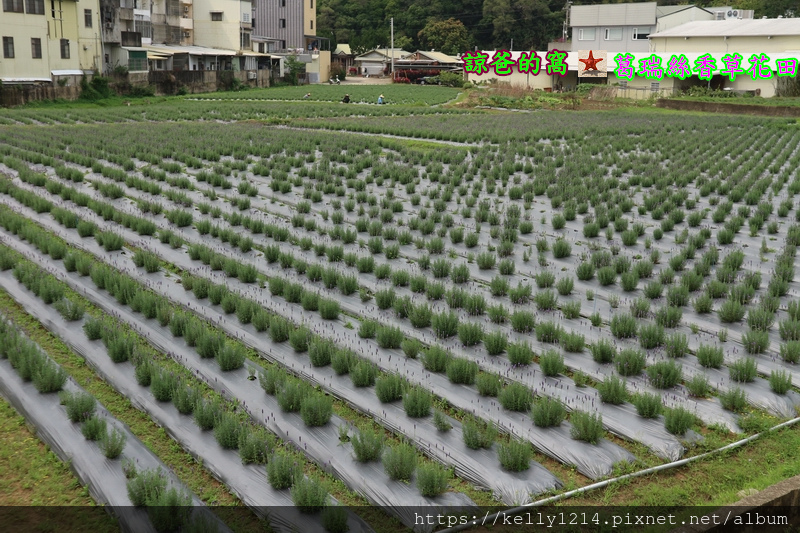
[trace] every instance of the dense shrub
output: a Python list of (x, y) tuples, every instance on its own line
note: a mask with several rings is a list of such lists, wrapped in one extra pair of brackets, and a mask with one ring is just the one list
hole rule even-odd
[(534, 423), (538, 427), (552, 427), (560, 425), (566, 416), (566, 410), (562, 402), (558, 399), (545, 397), (540, 397), (535, 401), (531, 410), (531, 417)]
[(300, 414), (307, 427), (316, 427), (323, 426), (328, 423), (332, 415), (332, 407), (333, 403), (331, 397), (320, 392), (316, 391), (304, 397), (301, 401)]
[(458, 358), (452, 358), (447, 364), (446, 372), (449, 380), (455, 384), (461, 384), (472, 385), (475, 381), (478, 371), (478, 366), (476, 362)]
[(495, 426), (487, 424), (473, 417), (467, 417), (462, 424), (462, 435), (465, 445), (471, 449), (477, 449), (490, 448), (495, 441), (497, 436), (497, 430)]
[(449, 477), (449, 471), (442, 466), (436, 463), (426, 463), (419, 466), (416, 473), (416, 482), (421, 494), (426, 497), (435, 497), (443, 493), (447, 490)]
[(363, 429), (351, 438), (351, 443), (356, 460), (360, 462), (367, 462), (379, 459), (383, 450), (384, 444), (384, 436), (370, 429)]
[(617, 371), (624, 376), (631, 376), (638, 375), (643, 370), (646, 361), (646, 357), (644, 353), (638, 350), (628, 349), (623, 349), (614, 356), (614, 364)]
[(595, 362), (602, 363), (611, 363), (616, 355), (616, 349), (613, 343), (607, 339), (600, 339), (594, 343), (591, 347), (592, 356)]
[(476, 379), (476, 386), (480, 395), (494, 397), (498, 396), (502, 388), (503, 382), (499, 376), (487, 373), (479, 373)]
[(742, 383), (745, 382), (750, 382), (754, 381), (757, 373), (757, 364), (755, 359), (750, 357), (744, 357), (728, 365), (730, 378), (734, 381)]
[(628, 395), (625, 382), (617, 376), (609, 375), (601, 382), (596, 386), (602, 402), (616, 405), (621, 404), (627, 400)]
[(527, 412), (530, 408), (532, 401), (532, 393), (528, 388), (520, 383), (515, 383), (510, 384), (501, 390), (498, 396), (498, 400), (505, 409), (512, 411), (523, 412)]
[(552, 377), (564, 372), (565, 369), (563, 356), (558, 352), (554, 350), (549, 350), (542, 354), (539, 359), (539, 365), (544, 375)]
[(393, 480), (410, 481), (416, 467), (417, 460), (416, 451), (413, 446), (406, 443), (401, 443), (388, 449), (383, 456), (383, 463), (386, 474)]
[(655, 387), (661, 389), (666, 389), (674, 386), (682, 379), (682, 366), (673, 360), (658, 361), (646, 369), (651, 384)]
[(377, 367), (370, 361), (363, 360), (357, 362), (350, 367), (349, 371), (351, 380), (354, 386), (359, 387), (369, 387), (374, 385), (377, 375)]
[(676, 407), (678, 408), (668, 409), (665, 414), (665, 428), (671, 433), (678, 436), (683, 435), (695, 424), (695, 416), (688, 410), (682, 407)]
[(128, 496), (133, 506), (140, 507), (145, 506), (148, 501), (154, 501), (157, 496), (167, 489), (167, 478), (162, 468), (157, 469), (149, 469), (136, 472), (134, 476), (127, 481), (126, 485)]
[(406, 382), (402, 377), (396, 374), (384, 374), (377, 378), (375, 385), (375, 391), (376, 395), (381, 402), (384, 403), (400, 400), (402, 397)]
[(602, 437), (603, 433), (602, 416), (598, 414), (592, 414), (581, 411), (574, 411), (570, 417), (570, 421), (572, 425), (571, 431), (571, 435), (573, 439), (587, 442), (593, 444), (597, 444)]
[(646, 393), (642, 393), (634, 396), (632, 401), (636, 408), (638, 414), (644, 418), (655, 418), (659, 416), (663, 409), (661, 398), (658, 394)]
[(719, 397), (721, 403), (724, 409), (736, 412), (741, 412), (745, 407), (747, 400), (746, 394), (740, 387), (735, 387), (726, 391), (720, 392)]
[(532, 451), (528, 443), (515, 440), (511, 440), (510, 442), (501, 444), (498, 450), (498, 454), (501, 466), (506, 470), (513, 472), (521, 472), (530, 468), (530, 460), (532, 456)]
[(449, 352), (438, 346), (432, 346), (427, 350), (425, 351), (422, 361), (424, 368), (429, 371), (438, 373), (445, 372), (450, 356)]
[(292, 487), (296, 481), (302, 477), (302, 466), (297, 463), (293, 458), (286, 454), (276, 453), (269, 460), (266, 468), (268, 481), (273, 488), (277, 490), (282, 490)]
[(220, 446), (225, 449), (238, 449), (240, 432), (242, 431), (242, 421), (232, 413), (221, 412), (213, 429), (215, 438)]
[(614, 314), (610, 322), (610, 328), (613, 335), (618, 338), (631, 338), (635, 336), (637, 331), (637, 325), (636, 320), (633, 316), (625, 314)]
[(788, 372), (783, 370), (779, 371), (774, 370), (770, 372), (769, 382), (771, 390), (777, 394), (782, 395), (786, 394), (791, 389), (792, 381), (792, 375)]
[(60, 393), (61, 404), (65, 405), (68, 417), (73, 422), (83, 422), (87, 420), (94, 414), (96, 407), (96, 401), (94, 397), (87, 393), (73, 393), (66, 391)]
[(432, 403), (432, 398), (430, 392), (420, 387), (412, 387), (406, 391), (403, 401), (403, 405), (407, 415), (412, 418), (419, 418), (429, 416)]

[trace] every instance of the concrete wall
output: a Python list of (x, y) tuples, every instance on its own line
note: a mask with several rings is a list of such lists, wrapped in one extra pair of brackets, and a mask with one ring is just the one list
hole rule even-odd
[[(256, 71), (186, 71), (180, 72), (158, 71), (129, 73), (124, 76), (111, 76), (109, 85), (119, 93), (125, 95), (134, 87), (152, 87), (157, 95), (173, 95), (182, 87), (189, 93), (204, 93), (225, 90), (232, 79), (238, 80), (247, 87), (269, 88), (270, 78), (270, 71), (265, 69)], [(0, 107), (13, 107), (35, 101), (60, 99), (75, 100), (80, 97), (80, 77), (73, 76), (69, 85), (63, 87), (55, 84), (4, 86), (0, 85)], [(256, 73), (256, 80), (249, 79), (252, 72)]]
[(30, 102), (44, 100), (64, 99), (67, 100), (76, 100), (80, 94), (80, 90), (79, 86), (67, 86), (63, 87), (56, 85), (30, 85), (26, 86), (0, 86), (0, 107), (11, 107), (23, 105)]
[(325, 82), (330, 78), (331, 64), (330, 51), (321, 51), (317, 54), (312, 54), (312, 62), (306, 65), (306, 71), (309, 83), (316, 83)]

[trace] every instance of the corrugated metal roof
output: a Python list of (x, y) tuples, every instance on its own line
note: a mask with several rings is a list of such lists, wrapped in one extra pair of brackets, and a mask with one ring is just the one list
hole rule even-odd
[(572, 6), (570, 13), (570, 27), (578, 27), (617, 26), (655, 25), (657, 2), (645, 2), (643, 3), (613, 4), (582, 6)]
[(351, 49), (349, 44), (338, 44), (336, 48), (333, 53), (335, 55), (352, 55)]
[[(392, 49), (382, 48), (384, 49), (377, 49), (371, 50), (363, 54), (359, 55), (356, 59), (357, 61), (359, 58), (366, 59), (373, 59), (368, 57), (371, 54), (377, 54), (387, 59), (391, 58), (392, 54)], [(401, 49), (394, 49), (394, 55), (395, 59), (400, 59), (402, 56), (410, 54), (406, 51)], [(381, 58), (374, 58), (377, 59), (383, 59)]]
[(445, 54), (441, 52), (431, 51), (419, 51), (412, 53), (405, 56), (401, 59), (410, 59), (412, 55), (418, 54), (422, 57), (427, 58), (428, 60), (446, 64), (449, 63), (461, 63), (459, 58)]
[(52, 82), (51, 78), (25, 77), (0, 77), (0, 82), (7, 84), (29, 83), (48, 82)]
[(709, 21), (693, 21), (655, 34), (651, 34), (649, 38), (674, 37), (734, 37), (757, 36), (800, 36), (800, 18), (786, 18), (782, 19), (753, 19)]
[(170, 55), (178, 53), (186, 53), (192, 55), (217, 56), (233, 56), (237, 55), (237, 51), (193, 46), (183, 46), (161, 45), (148, 45), (140, 50), (148, 50)]

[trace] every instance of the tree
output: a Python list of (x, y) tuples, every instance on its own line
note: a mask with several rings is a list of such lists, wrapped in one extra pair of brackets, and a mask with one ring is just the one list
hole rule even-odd
[(399, 50), (413, 51), (413, 41), (411, 38), (401, 34), (402, 35), (395, 34), (394, 39), (394, 49)]
[(442, 21), (432, 20), (417, 34), (423, 49), (433, 50), (437, 50), (450, 55), (456, 55), (470, 50), (470, 37), (468, 31), (461, 21), (452, 18)]
[(544, 50), (551, 38), (559, 35), (564, 18), (563, 1), (554, 0), (485, 0), (483, 5), (484, 23), (493, 26), (492, 45), (497, 48), (509, 48), (513, 39), (515, 50)]
[(292, 85), (298, 85), (300, 75), (305, 73), (305, 64), (297, 60), (297, 56), (291, 55), (286, 58), (287, 71), (285, 76), (288, 82)]

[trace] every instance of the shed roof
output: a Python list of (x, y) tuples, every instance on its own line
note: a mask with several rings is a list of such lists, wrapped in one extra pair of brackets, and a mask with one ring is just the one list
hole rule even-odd
[(800, 18), (785, 18), (781, 19), (733, 19), (717, 21), (694, 21), (660, 32), (650, 35), (650, 38), (685, 37), (738, 37), (761, 36), (800, 36)]

